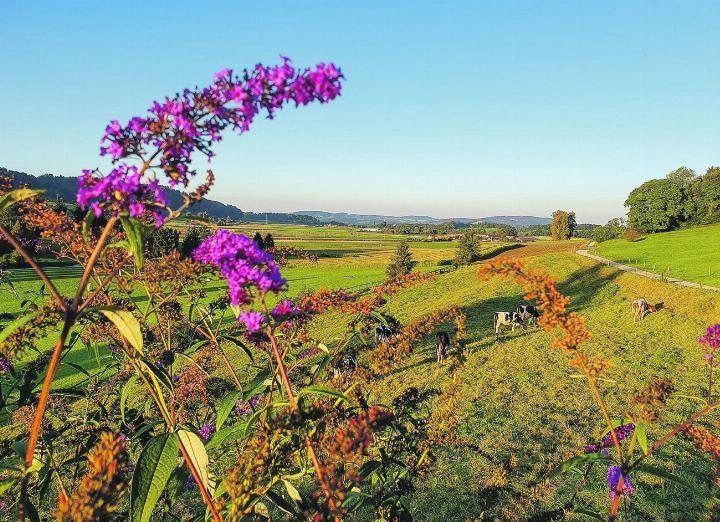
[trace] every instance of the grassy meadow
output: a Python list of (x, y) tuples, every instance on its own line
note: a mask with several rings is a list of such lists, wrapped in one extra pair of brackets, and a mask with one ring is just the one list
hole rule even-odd
[[(562, 513), (575, 488), (576, 477), (566, 475), (550, 479), (551, 472), (598, 436), (603, 423), (582, 376), (568, 365), (564, 355), (549, 347), (553, 335), (536, 327), (496, 336), (492, 330), (492, 312), (513, 309), (523, 299), (521, 290), (506, 279), (482, 280), (475, 265), (439, 275), (435, 281), (403, 290), (390, 298), (384, 309), (405, 324), (429, 312), (452, 305), (460, 305), (467, 316), (468, 341), (462, 365), (453, 351), (445, 365), (435, 364), (434, 338), (425, 339), (396, 369), (378, 378), (372, 400), (386, 405), (409, 387), (440, 390), (450, 384), (456, 367), (459, 389), (453, 413), (459, 419), (458, 434), (467, 442), (463, 447), (442, 446), (433, 449), (434, 464), (408, 500), (417, 520), (588, 520), (584, 515)], [(613, 361), (600, 384), (614, 415), (621, 416), (634, 394), (656, 377), (668, 377), (677, 391), (648, 435), (651, 441), (698, 408), (697, 401), (679, 396), (700, 396), (706, 381), (706, 366), (696, 339), (720, 314), (720, 300), (715, 293), (679, 287), (615, 270), (571, 253), (577, 243), (549, 243), (535, 244), (505, 252), (503, 256), (526, 255), (525, 262), (544, 269), (559, 281), (561, 290), (572, 298), (571, 308), (586, 319), (593, 337), (587, 344), (587, 352)], [(719, 515), (714, 465), (687, 441), (677, 437), (650, 462), (686, 480), (688, 488), (639, 473), (633, 477), (637, 492), (621, 520), (710, 520)], [(319, 255), (318, 263), (294, 259), (284, 271), (292, 296), (306, 289), (325, 287), (357, 287), (381, 280), (397, 242), (395, 238), (377, 237), (375, 241), (353, 241), (352, 237), (315, 235), (319, 229), (308, 227), (272, 227), (275, 237), (302, 237), (303, 247)], [(413, 241), (409, 245), (421, 271), (432, 270), (454, 255), (455, 244)], [(608, 493), (604, 467), (597, 465), (590, 475), (589, 486), (578, 496), (577, 505), (607, 513)], [(103, 347), (94, 352), (76, 346), (66, 359), (91, 374), (110, 356)], [(312, 325), (314, 337), (331, 342), (342, 333), (344, 317), (333, 315), (322, 317)], [(631, 319), (630, 302), (639, 296), (663, 305), (661, 311), (636, 324)], [(88, 378), (69, 364), (61, 367), (56, 388)], [(27, 277), (15, 284), (22, 297), (30, 296), (40, 283)], [(230, 354), (242, 378), (253, 370), (239, 351)], [(70, 293), (78, 279), (69, 271), (67, 277), (59, 279), (60, 292)], [(19, 300), (3, 292), (3, 310), (13, 313), (20, 309)], [(223, 283), (212, 281), (205, 288), (209, 298), (224, 290)], [(215, 471), (220, 477), (227, 464), (221, 455), (216, 457)], [(627, 247), (654, 245), (654, 237)], [(603, 244), (601, 256), (613, 251), (614, 244)], [(437, 397), (427, 402), (430, 408), (441, 406)]]
[(596, 247), (595, 253), (606, 258), (645, 270), (677, 278), (714, 286), (720, 286), (720, 259), (717, 253), (717, 242), (720, 237), (720, 225), (709, 225), (662, 233), (650, 234), (635, 242), (618, 239), (603, 242)]

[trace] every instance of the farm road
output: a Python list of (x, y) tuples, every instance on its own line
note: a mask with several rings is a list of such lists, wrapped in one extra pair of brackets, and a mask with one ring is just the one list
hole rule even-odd
[(618, 263), (602, 257), (590, 254), (588, 250), (584, 250), (575, 250), (576, 254), (589, 258), (622, 271), (630, 272), (638, 275), (652, 279), (660, 280), (676, 284), (682, 286), (720, 292), (720, 288), (693, 282), (663, 276), (663, 275), (638, 269), (634, 267)]

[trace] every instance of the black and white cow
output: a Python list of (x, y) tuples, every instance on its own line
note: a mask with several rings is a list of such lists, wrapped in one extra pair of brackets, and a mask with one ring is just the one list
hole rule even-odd
[(540, 315), (536, 307), (532, 305), (527, 305), (521, 304), (517, 306), (516, 312), (519, 314), (523, 321), (529, 325), (531, 325), (538, 322)]
[(448, 349), (450, 346), (450, 339), (448, 333), (444, 331), (440, 331), (437, 335), (437, 342), (436, 349), (437, 361), (439, 364), (443, 364)]
[(357, 366), (357, 361), (354, 355), (349, 354), (337, 361), (333, 367), (333, 377), (337, 377), (341, 375), (347, 371), (353, 371)]
[(517, 325), (525, 330), (527, 329), (527, 325), (523, 320), (519, 313), (515, 312), (495, 312), (493, 323), (495, 334), (499, 335), (503, 326), (507, 326), (511, 327), (511, 331), (514, 331)]
[(379, 345), (387, 342), (391, 339), (394, 334), (393, 330), (388, 327), (384, 325), (380, 325), (375, 328), (375, 342), (379, 347)]

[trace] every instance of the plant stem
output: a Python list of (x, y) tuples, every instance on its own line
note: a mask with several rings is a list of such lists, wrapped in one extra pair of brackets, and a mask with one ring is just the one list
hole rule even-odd
[(8, 231), (6, 227), (0, 224), (0, 233), (5, 236), (8, 242), (20, 253), (23, 258), (32, 268), (50, 291), (62, 311), (66, 312), (68, 308), (67, 303), (47, 275), (35, 261), (20, 244), (14, 236)]
[(28, 481), (30, 476), (28, 470), (32, 465), (39, 435), (42, 421), (49, 397), (51, 386), (58, 366), (60, 361), (60, 356), (70, 330), (74, 321), (74, 313), (67, 311), (62, 329), (53, 351), (46, 374), (31, 428), (28, 441), (24, 464), (24, 472), (21, 487), (21, 499), (18, 511), (18, 518), (20, 522), (25, 521), (25, 507), (27, 496)]
[(179, 445), (181, 452), (186, 463), (201, 492), (204, 501), (210, 510), (214, 520), (217, 522), (221, 522), (224, 520), (217, 510), (209, 493), (198, 471), (195, 467), (189, 454), (181, 439)]
[(83, 294), (88, 283), (96, 262), (99, 257), (108, 238), (118, 218), (115, 216), (111, 216), (105, 226), (97, 242), (97, 243), (88, 260), (74, 299), (70, 309), (77, 310), (80, 304)]

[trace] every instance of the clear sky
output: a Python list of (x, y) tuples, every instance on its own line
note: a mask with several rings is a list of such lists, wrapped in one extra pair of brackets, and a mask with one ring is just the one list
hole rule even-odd
[(316, 210), (471, 217), (499, 214), (549, 215), (554, 208), (575, 209), (581, 222), (601, 222), (624, 213), (623, 203), (631, 187), (685, 164), (701, 173), (720, 160), (720, 2), (618, 2), (398, 1), (151, 1), (50, 1), (0, 0), (0, 166), (31, 173), (79, 174), (80, 169), (107, 165), (98, 155), (98, 141), (108, 120), (142, 114), (153, 100), (187, 86), (207, 83), (214, 72), (224, 67), (242, 68), (258, 62), (275, 63), (282, 52), (301, 66), (333, 60), (347, 76), (343, 97), (328, 105), (285, 110), (273, 121), (261, 121), (245, 136), (226, 136), (213, 167), (218, 181), (210, 197), (250, 210)]

